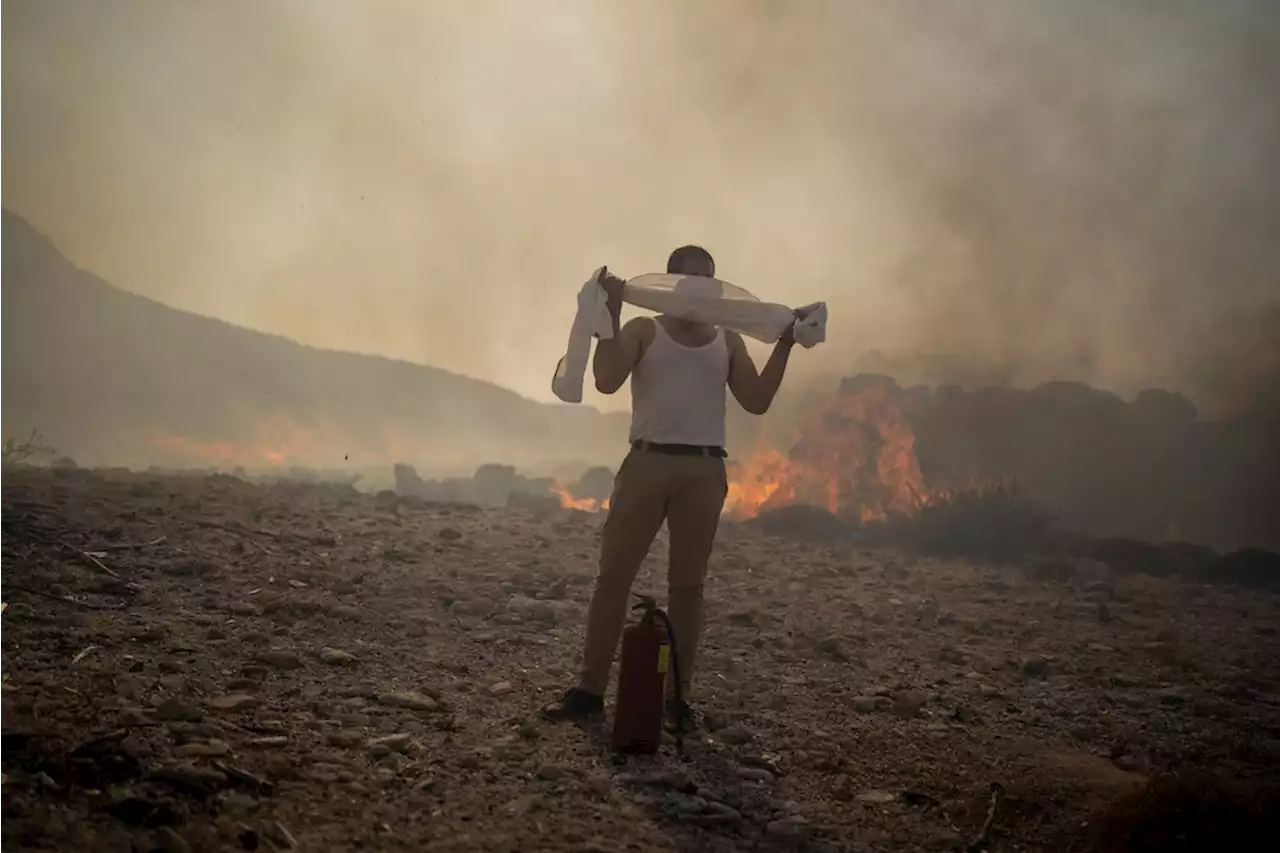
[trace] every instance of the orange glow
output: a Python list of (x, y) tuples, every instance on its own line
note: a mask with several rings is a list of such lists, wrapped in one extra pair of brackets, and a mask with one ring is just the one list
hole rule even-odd
[(305, 429), (287, 414), (277, 411), (256, 427), (251, 437), (241, 442), (219, 441), (201, 441), (177, 435), (162, 429), (152, 430), (148, 436), (148, 443), (167, 458), (190, 463), (252, 468), (290, 466), (338, 467), (346, 453), (338, 449), (343, 445), (322, 422), (316, 429)]
[(915, 437), (890, 386), (871, 384), (855, 391), (840, 390), (802, 428), (790, 454), (784, 455), (771, 448), (763, 448), (731, 467), (726, 516), (749, 519), (764, 511), (792, 504), (820, 506), (837, 515), (863, 522), (884, 519), (891, 513), (909, 513), (920, 507), (926, 493), (914, 449)]
[[(839, 389), (802, 425), (788, 453), (765, 445), (729, 466), (729, 484), (724, 509), (726, 517), (742, 521), (787, 505), (804, 504), (821, 507), (841, 517), (862, 522), (886, 519), (890, 514), (913, 513), (934, 494), (925, 486), (915, 453), (915, 437), (893, 386), (873, 382)], [(386, 430), (379, 449), (358, 454), (321, 417), (313, 429), (304, 429), (294, 418), (278, 412), (264, 421), (246, 441), (201, 441), (158, 430), (149, 434), (150, 444), (168, 461), (224, 467), (240, 466), (248, 469), (290, 466), (325, 468), (342, 468), (349, 458), (379, 464), (417, 457), (393, 430)], [(575, 497), (559, 484), (552, 489), (563, 508), (589, 512), (608, 510), (609, 501)]]
[(609, 508), (609, 498), (600, 501), (590, 498), (576, 498), (566, 489), (557, 485), (554, 489), (558, 497), (562, 508), (588, 512), (598, 512)]

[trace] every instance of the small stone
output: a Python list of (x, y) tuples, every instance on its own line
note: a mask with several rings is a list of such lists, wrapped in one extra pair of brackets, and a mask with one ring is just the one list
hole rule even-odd
[(214, 739), (207, 741), (198, 741), (181, 745), (175, 748), (174, 754), (181, 758), (206, 758), (227, 756), (230, 752), (230, 746), (224, 741)]
[(249, 742), (251, 746), (263, 748), (273, 748), (286, 746), (289, 742), (289, 737), (280, 735), (266, 736), (255, 738)]
[(745, 781), (769, 784), (774, 781), (774, 775), (767, 770), (762, 768), (748, 767), (740, 767), (737, 772), (738, 776)]
[(1088, 644), (1088, 649), (1095, 652), (1108, 653), (1114, 651), (1113, 647), (1100, 643), (1095, 642)]
[(277, 820), (270, 820), (263, 827), (263, 835), (279, 846), (285, 849), (295, 849), (297, 846), (297, 842), (289, 831), (282, 823)]
[(172, 697), (163, 701), (155, 710), (155, 714), (158, 719), (164, 721), (199, 722), (203, 719), (203, 712), (193, 704), (183, 701), (175, 697)]
[(327, 740), (330, 745), (346, 748), (358, 746), (364, 739), (361, 732), (349, 729), (345, 729), (329, 733)]
[(438, 702), (428, 696), (412, 691), (399, 691), (386, 694), (382, 694), (377, 697), (379, 703), (391, 707), (396, 707), (419, 712), (428, 712), (437, 710), (440, 706)]
[(733, 745), (741, 745), (751, 742), (754, 738), (754, 733), (741, 724), (733, 724), (718, 731), (716, 735), (719, 740), (726, 744)]
[(511, 682), (507, 681), (502, 681), (492, 685), (489, 689), (490, 695), (499, 696), (511, 692), (514, 688)]
[(979, 692), (982, 697), (991, 699), (1000, 698), (1003, 696), (1003, 692), (997, 687), (987, 684), (981, 684), (979, 687)]
[(336, 648), (327, 648), (322, 651), (321, 657), (322, 661), (326, 664), (334, 666), (349, 666), (355, 664), (358, 660), (356, 656), (344, 650)]
[[(742, 823), (743, 817), (738, 810), (724, 803), (712, 800), (707, 803), (708, 814), (704, 817), (704, 822), (731, 825), (737, 825)], [(708, 822), (705, 818), (711, 818)]]
[(241, 711), (250, 709), (260, 704), (260, 700), (255, 695), (241, 693), (210, 697), (206, 702), (209, 707), (221, 711)]
[(851, 704), (854, 711), (861, 713), (870, 713), (875, 711), (878, 706), (878, 698), (874, 696), (858, 696), (853, 699)]
[(168, 784), (185, 792), (203, 796), (226, 787), (228, 780), (225, 774), (215, 770), (185, 763), (159, 767), (150, 774), (151, 778), (157, 781)]
[(1021, 663), (1020, 667), (1023, 674), (1029, 677), (1036, 678), (1041, 678), (1046, 677), (1049, 673), (1049, 662), (1042, 657), (1038, 656), (1031, 656), (1024, 659)]
[(536, 774), (537, 778), (546, 781), (555, 781), (564, 777), (567, 771), (561, 766), (554, 764), (544, 764), (538, 768)]
[(403, 752), (409, 745), (411, 741), (411, 735), (404, 733), (397, 733), (380, 737), (369, 741), (369, 746), (371, 750), (381, 747), (393, 752)]
[(170, 827), (162, 827), (155, 833), (155, 841), (157, 849), (163, 853), (191, 853), (192, 849), (185, 839)]
[(858, 801), (870, 804), (887, 804), (895, 801), (899, 798), (896, 793), (888, 791), (874, 789), (859, 793), (856, 798)]
[(805, 824), (788, 819), (772, 821), (767, 824), (765, 832), (768, 837), (783, 841), (794, 842), (802, 841), (808, 832)]
[(817, 650), (822, 656), (835, 661), (845, 663), (849, 662), (850, 657), (844, 648), (841, 639), (837, 637), (832, 637), (821, 640), (817, 645)]
[(1174, 686), (1160, 689), (1153, 692), (1153, 696), (1159, 700), (1162, 704), (1173, 705), (1182, 705), (1189, 701), (1193, 697), (1193, 693), (1189, 689)]
[(438, 538), (447, 542), (455, 542), (460, 540), (463, 538), (463, 534), (458, 529), (446, 527), (440, 530), (438, 534)]
[(511, 801), (503, 808), (507, 813), (515, 815), (526, 814), (541, 808), (543, 804), (542, 798), (536, 794), (526, 794)]
[(255, 605), (245, 602), (232, 602), (227, 607), (228, 612), (240, 616), (255, 616), (260, 613), (260, 609)]
[(920, 715), (927, 701), (926, 697), (918, 691), (903, 691), (894, 696), (892, 703), (892, 711), (898, 716), (904, 718), (912, 718)]
[(303, 664), (299, 655), (291, 651), (282, 649), (274, 649), (261, 652), (254, 658), (258, 661), (280, 670), (291, 670), (301, 668)]

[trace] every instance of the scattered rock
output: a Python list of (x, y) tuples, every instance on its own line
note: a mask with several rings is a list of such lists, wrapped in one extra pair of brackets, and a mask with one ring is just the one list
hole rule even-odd
[(354, 665), (358, 660), (356, 656), (344, 650), (336, 648), (325, 648), (321, 654), (321, 660), (326, 664), (334, 666), (347, 666)]
[(902, 718), (912, 718), (920, 715), (928, 700), (924, 694), (918, 691), (903, 691), (894, 695), (891, 706), (893, 713)]
[(207, 796), (225, 787), (228, 782), (227, 775), (217, 770), (186, 763), (160, 766), (151, 772), (150, 778), (158, 782), (167, 784), (186, 793), (198, 796)]
[(230, 752), (230, 746), (225, 742), (217, 739), (208, 741), (197, 741), (180, 745), (173, 750), (176, 757), (183, 758), (207, 758), (227, 756)]
[(329, 744), (345, 748), (351, 748), (360, 745), (364, 740), (363, 734), (359, 731), (347, 729), (331, 732), (327, 738)]
[(237, 693), (211, 697), (205, 702), (209, 707), (221, 711), (242, 711), (257, 707), (260, 703), (260, 698), (251, 694)]
[(767, 770), (761, 768), (749, 767), (740, 767), (737, 772), (738, 776), (745, 781), (769, 784), (774, 781), (774, 775)]
[(164, 721), (199, 722), (203, 719), (203, 712), (194, 704), (174, 697), (163, 700), (156, 708), (155, 713), (157, 719)]
[(754, 733), (740, 723), (727, 726), (719, 730), (716, 734), (717, 739), (729, 745), (742, 745), (751, 742), (755, 737)]
[(852, 700), (851, 705), (854, 711), (861, 713), (870, 713), (875, 711), (879, 706), (879, 697), (871, 696), (857, 696)]
[(436, 700), (421, 693), (410, 691), (398, 691), (390, 693), (378, 695), (377, 699), (380, 704), (419, 712), (429, 712), (438, 710), (440, 706)]
[(270, 820), (264, 824), (262, 833), (264, 837), (271, 841), (283, 849), (297, 849), (297, 843), (294, 837), (286, 827), (279, 820)]
[(540, 766), (535, 774), (537, 778), (546, 781), (555, 781), (563, 778), (567, 773), (566, 769), (560, 765), (547, 763)]
[(390, 752), (404, 752), (408, 747), (411, 741), (411, 736), (406, 733), (397, 733), (375, 738), (368, 743), (371, 750), (386, 750)]
[(508, 681), (504, 681), (493, 684), (488, 691), (491, 695), (498, 696), (503, 695), (510, 692), (514, 689), (512, 683)]
[(191, 853), (192, 847), (184, 838), (171, 828), (166, 826), (157, 830), (155, 836), (155, 842), (157, 849), (166, 853)]
[(1020, 665), (1020, 670), (1025, 676), (1033, 678), (1042, 678), (1048, 676), (1050, 669), (1049, 663), (1045, 658), (1038, 656), (1030, 656), (1023, 659)]
[(258, 653), (254, 658), (259, 662), (280, 670), (291, 670), (301, 668), (303, 664), (301, 657), (297, 653), (279, 648)]
[(851, 660), (850, 656), (845, 649), (843, 645), (843, 641), (837, 637), (831, 637), (821, 640), (817, 645), (817, 650), (820, 655), (829, 659), (842, 663), (846, 663)]

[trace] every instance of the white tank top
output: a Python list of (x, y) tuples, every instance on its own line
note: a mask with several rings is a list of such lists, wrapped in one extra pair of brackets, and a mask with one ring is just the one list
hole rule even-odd
[(633, 371), (630, 382), (632, 399), (631, 441), (644, 440), (659, 444), (677, 444), (723, 447), (725, 442), (726, 386), (729, 369), (729, 352), (723, 330), (719, 329), (711, 342), (698, 347), (688, 347), (676, 342), (656, 319), (654, 338)]

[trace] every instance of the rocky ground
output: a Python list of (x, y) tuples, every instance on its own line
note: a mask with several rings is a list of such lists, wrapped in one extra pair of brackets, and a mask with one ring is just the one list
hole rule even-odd
[[(1093, 563), (1044, 575), (766, 536), (750, 525), (727, 524), (710, 572), (705, 653), (697, 682), (708, 729), (677, 755), (619, 761), (606, 748), (606, 731), (542, 724), (535, 714), (572, 680), (591, 583), (600, 516), (567, 511), (538, 514), (443, 505), (316, 485), (253, 485), (235, 479), (19, 469), (5, 471), (3, 489), (3, 845), (12, 850), (893, 850), (963, 849), (981, 833), (997, 796), (985, 843), (990, 850), (1084, 850), (1094, 813), (1157, 773), (1201, 767), (1247, 779), (1264, 776), (1280, 759), (1280, 609), (1273, 595), (1138, 576), (1115, 577)], [(637, 591), (663, 592), (661, 539), (637, 583)]]

